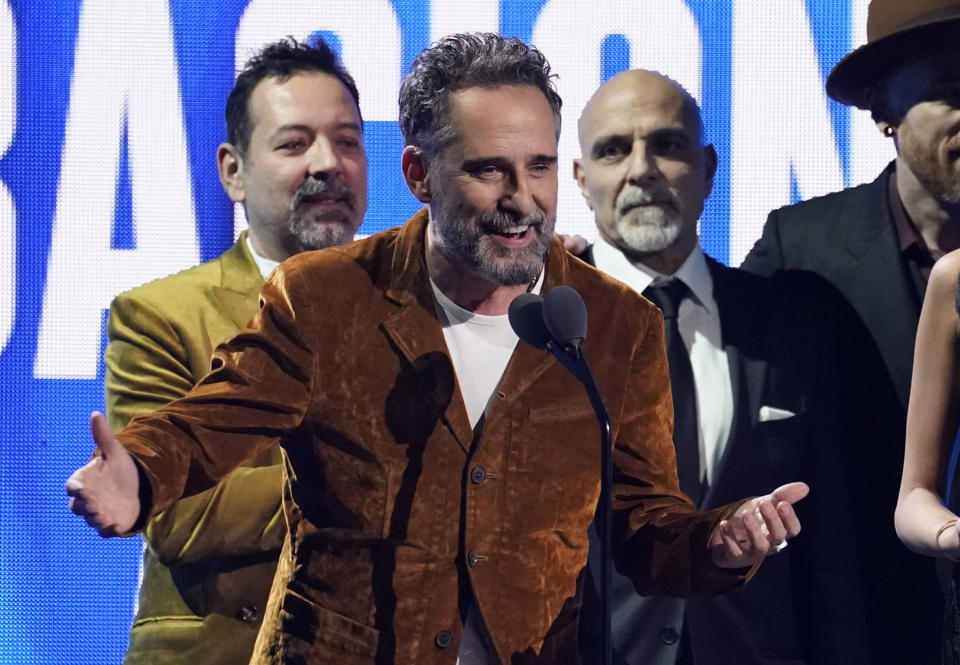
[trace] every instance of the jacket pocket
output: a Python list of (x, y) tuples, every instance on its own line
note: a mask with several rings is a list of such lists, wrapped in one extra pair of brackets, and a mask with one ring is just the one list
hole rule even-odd
[(584, 400), (575, 402), (530, 408), (528, 416), (531, 422), (552, 422), (573, 420), (585, 418), (595, 418), (595, 414), (590, 404)]
[(328, 649), (336, 652), (347, 652), (371, 658), (375, 656), (379, 639), (379, 634), (377, 630), (353, 620), (345, 616), (321, 608), (317, 608), (316, 644), (322, 644), (324, 648), (319, 651), (324, 654)]
[(293, 592), (287, 591), (283, 603), (281, 613), (284, 637), (288, 652), (310, 656), (310, 662), (326, 662), (351, 663), (355, 660), (326, 660), (335, 657), (350, 654), (365, 659), (371, 659), (375, 656), (380, 635), (376, 629), (341, 614), (328, 610)]

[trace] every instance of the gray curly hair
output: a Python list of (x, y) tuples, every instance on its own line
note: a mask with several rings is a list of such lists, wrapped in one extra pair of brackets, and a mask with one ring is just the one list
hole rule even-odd
[(399, 100), (399, 125), (405, 144), (419, 146), (428, 162), (445, 148), (456, 136), (449, 115), (449, 97), (452, 92), (474, 87), (496, 87), (504, 85), (529, 85), (538, 88), (545, 96), (553, 112), (558, 138), (560, 130), (562, 100), (556, 91), (550, 65), (540, 51), (516, 38), (507, 38), (494, 33), (461, 33), (444, 37), (421, 52), (415, 60), (400, 89)]

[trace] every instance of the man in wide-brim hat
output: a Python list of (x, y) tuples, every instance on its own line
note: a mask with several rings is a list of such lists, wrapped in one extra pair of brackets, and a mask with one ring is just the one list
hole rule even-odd
[(787, 269), (816, 273), (840, 296), (837, 304), (847, 318), (844, 334), (848, 340), (841, 392), (849, 422), (844, 453), (848, 489), (860, 520), (857, 526), (865, 614), (874, 663), (923, 665), (939, 663), (939, 640), (943, 603), (933, 560), (907, 551), (896, 537), (892, 520), (900, 479), (916, 327), (930, 269), (937, 258), (960, 246), (960, 2), (939, 0), (873, 0), (868, 11), (867, 42), (837, 63), (826, 80), (827, 94), (841, 103), (869, 110), (881, 133), (894, 141), (898, 157), (872, 182), (770, 212), (761, 237), (742, 267), (764, 275)]
[(826, 82), (826, 90), (830, 96), (841, 103), (865, 109), (871, 109), (871, 93), (901, 65), (910, 60), (955, 51), (960, 36), (960, 3), (940, 0), (887, 0), (872, 2), (869, 8), (867, 26), (867, 42), (843, 58), (831, 71)]

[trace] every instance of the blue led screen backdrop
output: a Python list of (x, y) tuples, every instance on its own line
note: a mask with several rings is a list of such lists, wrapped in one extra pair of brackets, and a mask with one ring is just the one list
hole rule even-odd
[(680, 81), (702, 103), (708, 138), (720, 153), (720, 170), (700, 228), (706, 252), (736, 266), (754, 244), (769, 209), (874, 178), (893, 153), (866, 114), (831, 103), (823, 93), (823, 78), (839, 58), (864, 39), (867, 0), (473, 0), (349, 1), (287, 0), (137, 0), (0, 0), (0, 433), (0, 664), (120, 663), (135, 607), (141, 539), (103, 540), (68, 511), (62, 482), (91, 452), (86, 416), (103, 405), (103, 359), (105, 310), (116, 293), (215, 256), (228, 247), (245, 222), (222, 192), (215, 171), (215, 149), (224, 137), (222, 110), (237, 68), (258, 47), (281, 36), (321, 34), (337, 47), (360, 87), (370, 168), (370, 206), (361, 233), (370, 234), (401, 223), (419, 207), (400, 178), (399, 156), (403, 147), (395, 119), (398, 84), (416, 54), (437, 36), (461, 30), (501, 31), (536, 43), (553, 64), (564, 103), (560, 156), (559, 230), (595, 237), (591, 217), (572, 179), (577, 117), (591, 92), (609, 76), (630, 66), (657, 69)]

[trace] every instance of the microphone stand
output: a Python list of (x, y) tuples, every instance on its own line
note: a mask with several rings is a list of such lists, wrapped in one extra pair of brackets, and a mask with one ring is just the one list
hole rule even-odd
[(612, 442), (610, 419), (601, 395), (578, 344), (561, 345), (556, 339), (550, 339), (546, 346), (553, 356), (583, 384), (595, 413), (601, 430), (601, 490), (595, 520), (601, 547), (600, 584), (599, 592), (601, 608), (601, 652), (603, 665), (612, 665), (611, 610), (610, 596), (611, 574), (612, 487), (613, 483)]

